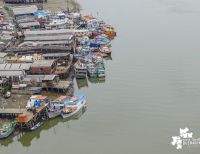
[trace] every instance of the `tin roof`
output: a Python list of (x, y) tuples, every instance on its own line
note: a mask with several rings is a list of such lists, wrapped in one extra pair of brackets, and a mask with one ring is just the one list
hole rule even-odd
[(46, 53), (48, 54), (43, 54), (43, 57), (65, 57), (69, 55), (69, 53)]
[(21, 63), (23, 64), (19, 63), (12, 63), (14, 64), (10, 63), (5, 63), (7, 64), (0, 64), (0, 70), (10, 70), (14, 71), (17, 70), (15, 71), (22, 70), (30, 70), (31, 64), (32, 63)]
[(23, 76), (24, 75), (24, 71), (20, 70), (16, 71), (10, 70), (1, 70), (0, 73), (0, 77), (4, 77), (17, 76)]
[(37, 10), (38, 10), (36, 5), (30, 5), (26, 6), (16, 6), (12, 8), (13, 12), (14, 15), (18, 15), (31, 14), (35, 12), (37, 12)]
[(55, 61), (56, 60), (38, 60), (40, 61), (36, 61), (30, 66), (33, 67), (51, 67)]
[(7, 53), (0, 52), (0, 58), (3, 58), (7, 56)]
[(73, 35), (65, 35), (61, 34), (63, 35), (54, 35), (50, 36), (42, 35), (30, 36), (26, 36), (24, 40), (25, 41), (52, 41), (57, 40), (55, 41), (62, 40), (66, 40), (67, 41), (72, 39)]

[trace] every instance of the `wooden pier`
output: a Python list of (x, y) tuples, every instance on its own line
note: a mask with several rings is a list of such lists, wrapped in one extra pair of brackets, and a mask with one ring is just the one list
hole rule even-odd
[(46, 114), (48, 111), (49, 106), (47, 105), (45, 106), (43, 106), (39, 108), (35, 111), (31, 112), (33, 111), (27, 111), (24, 113), (22, 114), (27, 118), (23, 120), (22, 120), (19, 119), (19, 118), (20, 117), (16, 118), (17, 122), (17, 125), (20, 129), (25, 130), (29, 130), (39, 122), (41, 121), (43, 117), (46, 117)]
[[(22, 130), (29, 130), (36, 124), (42, 120), (42, 118), (46, 118), (47, 115), (46, 114), (48, 111), (49, 106), (47, 105), (45, 105), (35, 109), (35, 111), (27, 111), (27, 109), (16, 109), (14, 108), (0, 109), (0, 117), (3, 118), (16, 118), (17, 123), (17, 127)], [(18, 117), (22, 116), (26, 117), (22, 120)]]

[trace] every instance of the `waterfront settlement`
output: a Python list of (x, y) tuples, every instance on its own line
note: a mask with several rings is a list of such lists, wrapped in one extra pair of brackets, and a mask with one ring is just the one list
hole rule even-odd
[[(74, 95), (73, 86), (73, 80), (76, 80), (88, 78), (92, 79), (97, 78), (105, 78), (106, 75), (104, 59), (112, 54), (111, 42), (117, 34), (112, 26), (100, 19), (91, 15), (85, 15), (77, 11), (68, 9), (55, 12), (47, 10), (43, 10), (42, 3), (48, 1), (40, 1), (39, 6), (37, 1), (25, 1), (5, 0), (5, 3), (1, 5), (0, 10), (0, 98), (0, 119), (12, 119), (11, 124), (0, 124), (0, 138), (7, 138), (16, 128), (22, 131), (29, 131), (37, 129), (44, 121), (57, 116), (61, 116), (64, 118), (69, 117), (86, 105), (85, 95)], [(43, 94), (46, 92), (51, 93), (56, 93), (60, 94), (59, 98), (53, 100)]]

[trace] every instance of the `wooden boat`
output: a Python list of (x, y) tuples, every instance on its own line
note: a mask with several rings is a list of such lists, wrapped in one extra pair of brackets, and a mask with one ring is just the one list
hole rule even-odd
[(99, 56), (105, 58), (103, 57), (108, 57), (110, 55), (100, 52), (95, 52), (94, 54), (95, 56)]
[(65, 107), (62, 112), (61, 115), (64, 118), (69, 118), (79, 113), (79, 112), (82, 108), (86, 106), (86, 96), (81, 94), (77, 95), (74, 96), (70, 99), (66, 101), (65, 102)]
[(107, 46), (102, 47), (100, 48), (100, 52), (104, 53), (105, 54), (110, 55), (112, 52), (111, 48)]
[(32, 131), (36, 130), (38, 128), (43, 125), (43, 122), (39, 122), (31, 128), (29, 129)]
[(12, 122), (8, 124), (4, 124), (2, 127), (1, 129), (0, 127), (0, 139), (4, 139), (8, 137), (14, 132), (16, 124), (15, 122)]
[(88, 64), (87, 65), (87, 75), (90, 77), (97, 77), (97, 69), (94, 63), (90, 63)]
[(97, 76), (101, 78), (101, 77), (105, 77), (105, 68), (104, 63), (98, 63), (97, 66)]
[(78, 79), (86, 78), (87, 74), (87, 71), (86, 64), (84, 64), (79, 61), (77, 61), (74, 65), (74, 69), (75, 77)]
[(64, 102), (67, 98), (67, 96), (61, 96), (55, 100), (51, 102), (50, 103), (50, 107), (47, 113), (48, 117), (48, 118), (52, 119), (57, 117), (57, 116), (61, 115), (61, 111), (64, 107)]

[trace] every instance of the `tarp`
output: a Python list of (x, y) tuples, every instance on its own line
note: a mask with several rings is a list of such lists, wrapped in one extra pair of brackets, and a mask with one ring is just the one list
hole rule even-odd
[(33, 14), (37, 16), (45, 16), (49, 14), (46, 12), (34, 12)]

